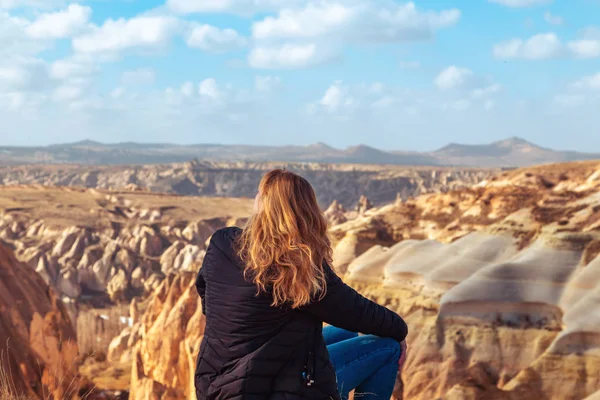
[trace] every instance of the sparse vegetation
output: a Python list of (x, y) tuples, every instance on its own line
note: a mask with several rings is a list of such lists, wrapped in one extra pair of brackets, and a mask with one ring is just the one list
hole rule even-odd
[(16, 386), (12, 376), (12, 371), (10, 371), (9, 367), (8, 359), (5, 363), (5, 355), (6, 353), (3, 349), (0, 353), (0, 400), (34, 400), (34, 397), (28, 394), (21, 392)]

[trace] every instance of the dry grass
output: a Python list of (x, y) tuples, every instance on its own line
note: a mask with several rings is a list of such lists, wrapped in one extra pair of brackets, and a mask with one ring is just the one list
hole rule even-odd
[(112, 221), (123, 222), (129, 219), (118, 212), (118, 207), (107, 200), (107, 196), (118, 197), (127, 201), (132, 208), (160, 210), (162, 219), (156, 223), (166, 223), (170, 221), (187, 221), (228, 216), (236, 218), (247, 217), (251, 212), (254, 200), (238, 198), (194, 197), (148, 193), (139, 193), (81, 189), (77, 188), (64, 188), (33, 186), (5, 186), (0, 192), (0, 213), (4, 211), (17, 217), (21, 216), (30, 220), (43, 220), (48, 225), (59, 229), (75, 225), (79, 226), (96, 227), (99, 221), (108, 222)]
[[(25, 393), (21, 393), (17, 388), (12, 377), (12, 371), (8, 370), (5, 370), (4, 366), (5, 352), (3, 349), (0, 353), (0, 400), (34, 400), (35, 398)], [(11, 366), (7, 361), (6, 366)]]
[[(96, 386), (82, 378), (75, 370), (73, 374), (65, 373), (69, 368), (73, 368), (76, 365), (72, 365), (65, 367), (62, 363), (56, 367), (56, 370), (47, 370), (43, 372), (42, 365), (38, 359), (39, 377), (45, 375), (49, 380), (53, 382), (55, 388), (60, 388), (63, 394), (61, 400), (69, 400), (73, 399), (90, 400), (97, 391)], [(50, 393), (45, 385), (39, 382), (41, 393), (29, 392), (18, 385), (15, 380), (15, 375), (19, 372), (11, 370), (11, 364), (8, 356), (10, 347), (7, 341), (6, 350), (0, 350), (0, 400), (59, 400), (54, 394)], [(78, 365), (82, 363), (82, 359), (78, 356), (73, 363)]]

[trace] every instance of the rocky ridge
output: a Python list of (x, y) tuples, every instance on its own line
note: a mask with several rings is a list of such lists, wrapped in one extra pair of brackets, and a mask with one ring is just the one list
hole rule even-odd
[[(331, 227), (331, 234), (335, 242), (335, 264), (348, 282), (364, 294), (404, 315), (410, 325), (409, 358), (402, 377), (403, 399), (480, 399), (505, 400), (558, 398), (568, 400), (595, 399), (600, 393), (600, 321), (597, 314), (600, 289), (600, 162), (559, 165), (506, 172), (475, 187), (442, 194), (432, 194), (365, 211), (363, 215)], [(126, 342), (133, 347), (132, 396), (139, 399), (149, 395), (151, 388), (160, 387), (161, 399), (183, 398), (191, 393), (192, 359), (203, 329), (199, 300), (193, 288), (193, 274), (169, 277), (153, 296), (153, 304), (138, 323), (114, 342), (114, 349)], [(338, 204), (328, 211), (338, 219), (345, 214)], [(179, 366), (168, 371), (158, 368), (164, 361)]]
[(27, 264), (34, 270), (69, 303), (88, 299), (109, 298), (115, 302), (128, 301), (134, 296), (152, 292), (170, 271), (190, 270), (195, 262), (202, 259), (206, 240), (215, 230), (230, 224), (242, 224), (241, 218), (251, 213), (252, 201), (244, 199), (212, 199), (182, 198), (141, 193), (130, 193), (64, 188), (24, 187), (5, 187), (0, 194), (0, 238), (12, 245), (18, 258)]
[(0, 185), (34, 185), (78, 187), (138, 191), (147, 191), (195, 196), (240, 197), (254, 198), (258, 184), (264, 173), (273, 168), (286, 168), (300, 173), (309, 180), (316, 190), (320, 204), (324, 207), (336, 200), (346, 207), (353, 207), (362, 195), (367, 194), (372, 202), (379, 205), (393, 201), (398, 197), (405, 199), (424, 193), (447, 191), (459, 187), (472, 185), (490, 176), (497, 171), (492, 169), (428, 167), (412, 167), (368, 165), (299, 163), (206, 162), (195, 161), (178, 164), (113, 166), (53, 165), (39, 165), (0, 167)]
[(518, 137), (514, 137), (485, 144), (464, 144), (452, 143), (438, 150), (427, 152), (405, 151), (386, 151), (363, 144), (342, 149), (332, 147), (320, 142), (306, 146), (291, 145), (283, 146), (197, 144), (181, 145), (165, 143), (124, 143), (106, 144), (88, 140), (72, 143), (45, 146), (23, 147), (0, 146), (0, 163), (16, 165), (29, 163), (48, 164), (122, 164), (124, 159), (133, 164), (146, 164), (180, 162), (196, 159), (216, 161), (229, 160), (239, 160), (259, 162), (274, 161), (329, 163), (383, 164), (396, 165), (447, 165), (470, 166), (523, 166), (581, 160), (590, 160), (600, 158), (599, 154), (570, 151), (558, 151), (542, 147)]

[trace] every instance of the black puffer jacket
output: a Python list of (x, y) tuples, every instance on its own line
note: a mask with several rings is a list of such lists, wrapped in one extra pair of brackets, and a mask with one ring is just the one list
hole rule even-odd
[[(285, 400), (309, 399), (313, 400), (340, 399), (336, 386), (336, 378), (322, 334), (322, 323), (326, 322), (344, 329), (403, 340), (407, 333), (407, 326), (399, 316), (388, 309), (366, 299), (341, 281), (329, 266), (325, 265), (328, 283), (326, 296), (320, 301), (298, 310), (271, 307), (272, 297), (266, 293), (258, 295), (256, 286), (244, 279), (243, 270), (232, 248), (235, 237), (242, 231), (238, 228), (226, 228), (216, 232), (211, 239), (203, 264), (197, 278), (196, 285), (202, 300), (203, 311), (206, 316), (206, 329), (198, 357), (195, 380), (197, 398), (204, 400)], [(315, 382), (307, 386), (307, 373)]]

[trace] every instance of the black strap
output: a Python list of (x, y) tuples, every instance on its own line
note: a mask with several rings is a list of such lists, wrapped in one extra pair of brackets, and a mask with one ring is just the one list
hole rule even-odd
[(317, 326), (313, 325), (311, 328), (313, 331), (313, 335), (309, 335), (309, 339), (307, 355), (305, 366), (305, 370), (303, 374), (304, 380), (306, 386), (313, 386), (315, 379), (316, 363), (315, 348), (319, 331)]

